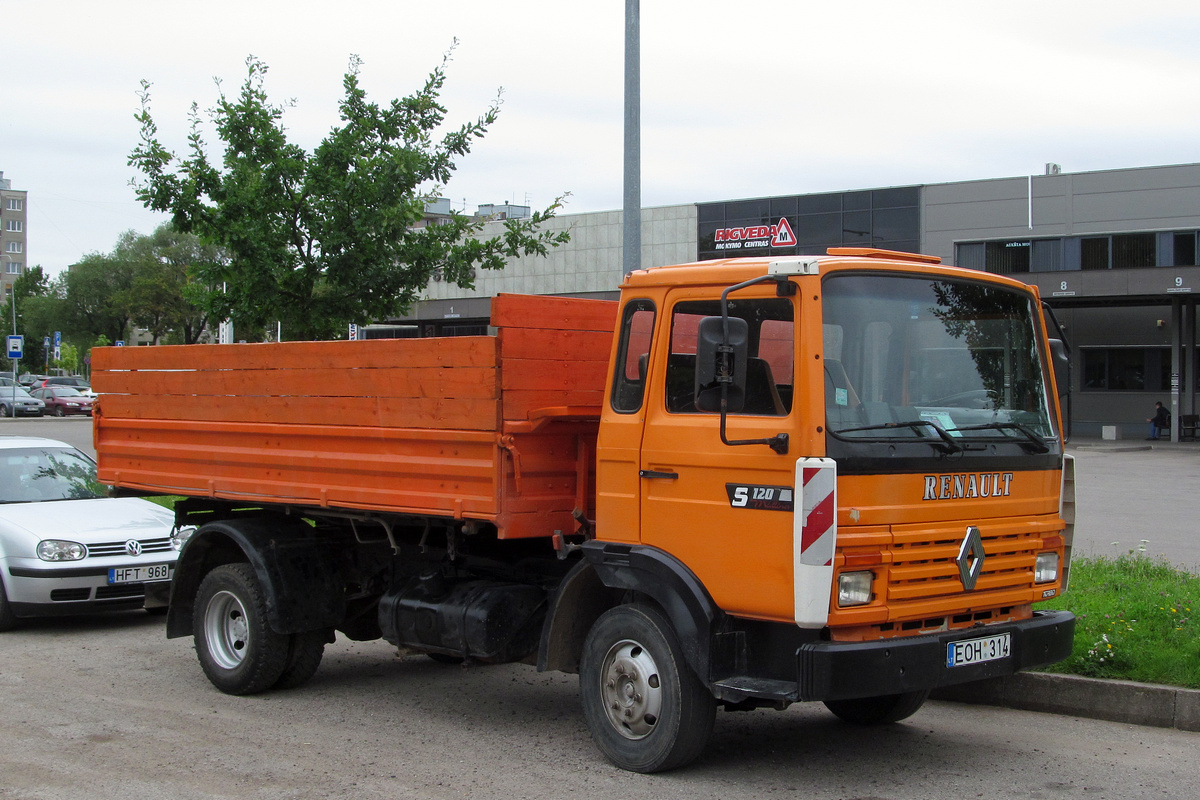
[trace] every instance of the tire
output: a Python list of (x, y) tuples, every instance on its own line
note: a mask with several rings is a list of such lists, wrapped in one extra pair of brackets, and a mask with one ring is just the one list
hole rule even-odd
[(0, 416), (9, 417), (14, 415), (7, 405), (0, 404)]
[(252, 567), (244, 562), (219, 566), (208, 573), (198, 588), (194, 605), (193, 630), (198, 658), (207, 677), (220, 691), (234, 695), (254, 694), (275, 686), (288, 666), (292, 650), (290, 636), (275, 633), (268, 624), (264, 594)]
[(292, 635), (287, 658), (282, 674), (273, 685), (274, 689), (292, 689), (301, 686), (313, 677), (320, 665), (327, 639), (325, 630), (318, 630)]
[(826, 707), (843, 721), (858, 725), (876, 725), (892, 723), (908, 718), (918, 711), (928, 697), (929, 691), (924, 690), (891, 695), (825, 702)]
[(11, 630), (16, 624), (16, 618), (8, 601), (2, 578), (0, 580), (0, 632)]
[(703, 750), (713, 729), (716, 700), (683, 659), (680, 640), (665, 617), (656, 608), (640, 605), (624, 605), (606, 611), (594, 624), (585, 641), (580, 668), (580, 690), (584, 714), (593, 739), (604, 755), (618, 767), (640, 773), (658, 772), (680, 767), (694, 760)]
[(63, 406), (54, 406), (54, 416), (60, 417), (64, 417), (66, 414), (65, 410)]

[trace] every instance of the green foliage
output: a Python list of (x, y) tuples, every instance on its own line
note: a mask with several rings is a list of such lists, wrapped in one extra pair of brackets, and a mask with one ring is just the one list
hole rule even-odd
[(1071, 564), (1070, 591), (1043, 607), (1071, 610), (1078, 617), (1073, 655), (1047, 670), (1095, 677), (1200, 688), (1200, 577), (1173, 567), (1164, 560), (1154, 560), (1136, 551), (1116, 558), (1078, 558)]
[(193, 104), (187, 157), (182, 160), (161, 143), (150, 109), (149, 82), (142, 81), (141, 141), (128, 159), (145, 177), (135, 185), (138, 197), (148, 208), (171, 213), (176, 227), (226, 251), (229, 261), (198, 264), (193, 299), (215, 319), (233, 318), (236, 325), (264, 328), (281, 320), (286, 338), (328, 338), (348, 323), (382, 319), (402, 313), (416, 300), (435, 273), (460, 287), (471, 288), (475, 268), (500, 269), (511, 256), (543, 254), (569, 237), (538, 230), (561, 207), (558, 201), (526, 220), (507, 220), (504, 235), (482, 239), (482, 221), (454, 213), (445, 223), (418, 228), (426, 202), (452, 177), (456, 159), (467, 154), (474, 139), (482, 138), (499, 113), (499, 98), (477, 119), (434, 139), (447, 114), (439, 100), (449, 53), (417, 92), (383, 106), (369, 101), (359, 84), (360, 59), (353, 57), (343, 80), (344, 96), (339, 105), (340, 122), (311, 154), (288, 140), (281, 121), (286, 107), (270, 103), (263, 85), (268, 66), (253, 57), (247, 59), (247, 76), (236, 97), (221, 92), (210, 116), (225, 150), (219, 160), (209, 158), (197, 106)]

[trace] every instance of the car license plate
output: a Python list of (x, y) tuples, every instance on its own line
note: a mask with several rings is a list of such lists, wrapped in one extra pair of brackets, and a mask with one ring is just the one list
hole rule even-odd
[(171, 580), (171, 565), (167, 564), (117, 568), (109, 568), (108, 573), (108, 584), (138, 583), (164, 581)]
[(964, 666), (1003, 659), (1009, 657), (1011, 645), (1011, 636), (1009, 632), (995, 635), (949, 643), (947, 650), (947, 666), (951, 668)]

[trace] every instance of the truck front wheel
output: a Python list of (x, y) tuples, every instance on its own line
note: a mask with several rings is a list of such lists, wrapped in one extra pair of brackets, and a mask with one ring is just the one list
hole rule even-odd
[(826, 702), (826, 707), (843, 721), (860, 725), (872, 725), (892, 723), (908, 718), (919, 710), (928, 696), (929, 691), (924, 690), (891, 695)]
[(200, 584), (196, 597), (193, 629), (198, 657), (205, 674), (216, 687), (227, 694), (240, 695), (257, 693), (275, 685), (288, 667), (292, 651), (292, 637), (275, 633), (267, 623), (265, 598), (252, 567), (244, 563), (221, 565), (209, 572)]
[(594, 741), (607, 758), (622, 769), (650, 774), (682, 766), (696, 758), (706, 745), (714, 723), (716, 700), (684, 661), (678, 637), (665, 617), (651, 606), (627, 605), (614, 608), (600, 616), (585, 639), (580, 668), (580, 689), (585, 718)]

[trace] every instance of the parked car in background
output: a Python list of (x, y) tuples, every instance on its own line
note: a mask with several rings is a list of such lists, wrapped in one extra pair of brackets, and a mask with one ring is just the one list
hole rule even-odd
[(33, 388), (41, 388), (45, 386), (70, 386), (79, 389), (90, 389), (90, 385), (89, 381), (81, 376), (41, 376), (33, 382)]
[(74, 414), (91, 414), (94, 398), (83, 394), (74, 387), (66, 386), (44, 386), (31, 391), (32, 396), (43, 401), (46, 407), (45, 411), (56, 416), (64, 416)]
[(0, 631), (10, 629), (22, 618), (138, 608), (165, 609), (178, 552), (192, 529), (176, 531), (172, 511), (140, 498), (106, 497), (106, 487), (95, 482), (95, 461), (64, 442), (34, 437), (0, 436)]
[(0, 387), (0, 416), (10, 417), (15, 416), (42, 416), (45, 409), (45, 404), (43, 400), (31, 396), (25, 389), (11, 386), (11, 380), (9, 385)]

